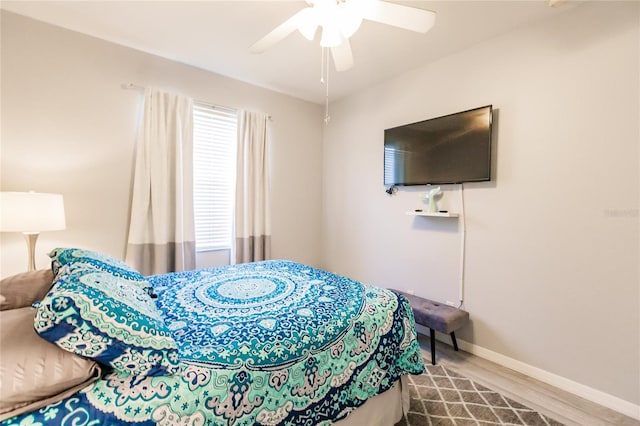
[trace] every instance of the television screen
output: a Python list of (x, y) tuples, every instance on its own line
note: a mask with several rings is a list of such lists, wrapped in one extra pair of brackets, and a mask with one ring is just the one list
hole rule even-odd
[(384, 133), (384, 185), (417, 185), (458, 183), (491, 180), (491, 162), (492, 104), (483, 107), (388, 129)]

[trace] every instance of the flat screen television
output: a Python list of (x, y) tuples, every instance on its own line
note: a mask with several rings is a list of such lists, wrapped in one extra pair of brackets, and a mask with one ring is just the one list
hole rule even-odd
[(384, 130), (384, 185), (407, 185), (450, 184), (491, 180), (492, 105), (482, 107)]

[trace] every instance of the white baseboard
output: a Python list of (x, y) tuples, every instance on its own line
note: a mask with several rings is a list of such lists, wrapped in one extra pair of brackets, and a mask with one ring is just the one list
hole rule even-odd
[(584, 398), (638, 420), (640, 420), (640, 406), (612, 395), (593, 388), (539, 368), (530, 365), (482, 347), (458, 339), (458, 344), (461, 349), (465, 351), (503, 366), (527, 375), (533, 378)]
[[(620, 398), (582, 384), (558, 375), (541, 369), (474, 344), (458, 339), (457, 340), (459, 348), (476, 356), (483, 358), (541, 381), (621, 413), (635, 419), (640, 420), (640, 406)], [(418, 331), (423, 334), (429, 335), (429, 330), (417, 324)], [(449, 340), (443, 343), (450, 344)]]

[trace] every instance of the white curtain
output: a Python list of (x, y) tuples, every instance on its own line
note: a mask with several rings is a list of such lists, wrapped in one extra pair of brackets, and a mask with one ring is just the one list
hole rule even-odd
[(193, 118), (193, 99), (147, 87), (145, 91), (143, 118), (140, 132), (138, 137), (130, 225), (125, 261), (146, 275), (195, 269), (195, 240), (193, 202)]
[(239, 111), (238, 116), (237, 172), (236, 187), (235, 228), (235, 263), (242, 263), (270, 259), (271, 232), (270, 213), (269, 176), (269, 154), (267, 132), (267, 124), (268, 116), (262, 113)]

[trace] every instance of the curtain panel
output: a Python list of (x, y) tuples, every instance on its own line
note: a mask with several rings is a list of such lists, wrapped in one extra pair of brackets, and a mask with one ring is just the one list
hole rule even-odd
[(132, 197), (130, 226), (125, 261), (146, 275), (195, 269), (195, 240), (193, 200), (193, 99), (150, 88), (145, 89), (143, 117), (137, 143), (134, 181)]
[(243, 111), (238, 111), (238, 133), (235, 220), (235, 263), (243, 263), (270, 259), (271, 253), (271, 233), (269, 172), (269, 150), (267, 132), (267, 124), (268, 116), (263, 113)]

